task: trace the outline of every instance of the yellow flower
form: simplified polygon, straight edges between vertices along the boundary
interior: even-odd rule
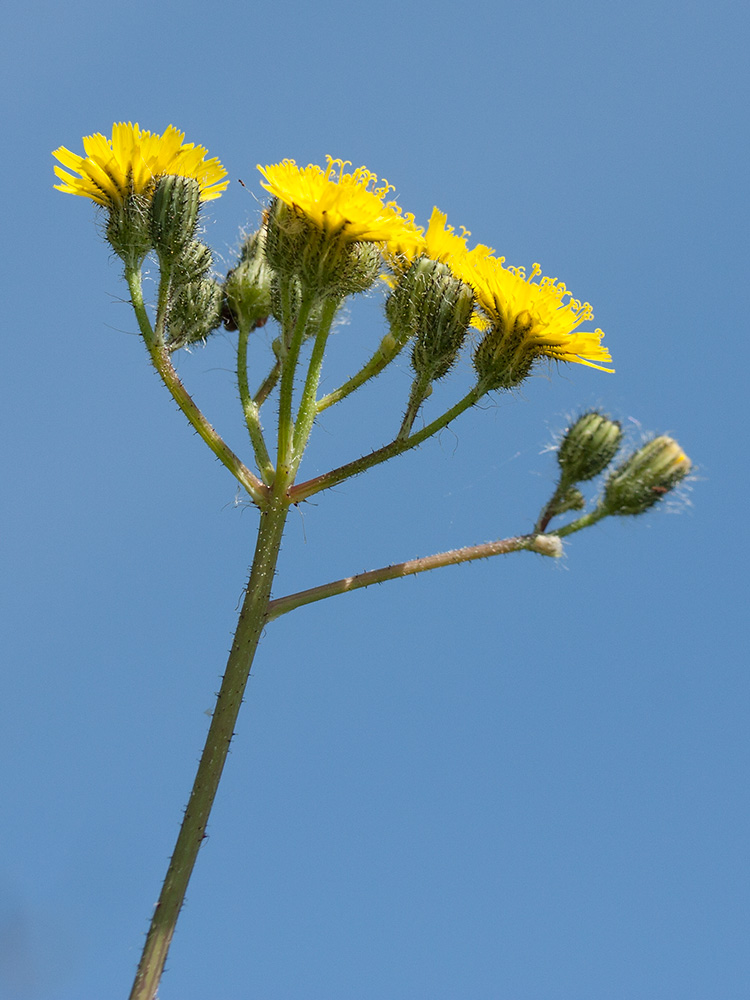
[[[478,306],[486,320],[478,326],[491,329],[485,340],[492,338],[492,354],[500,353],[507,358],[510,350],[518,363],[523,355],[530,361],[536,356],[545,355],[556,360],[579,363],[611,373],[614,369],[604,367],[600,362],[611,362],[611,355],[600,343],[604,331],[582,331],[577,328],[594,317],[591,305],[574,300],[563,283],[547,276],[536,282],[542,268],[536,263],[527,278],[524,268],[504,267],[504,258],[471,254],[452,262],[456,275],[473,288]]]
[[[55,174],[64,182],[54,187],[64,192],[91,198],[95,202],[111,209],[122,205],[129,196],[149,194],[159,177],[171,175],[193,178],[199,182],[201,200],[207,201],[219,197],[228,185],[226,171],[217,158],[206,160],[207,150],[203,147],[183,142],[185,134],[170,125],[162,136],[140,129],[137,123],[115,123],[113,127],[111,140],[99,133],[82,138],[86,157],[78,156],[62,146],[52,153],[64,166],[81,176],[75,176],[55,165]]]
[[[424,238],[420,244],[391,245],[388,251],[394,251],[406,258],[409,263],[418,255],[423,255],[433,260],[449,264],[468,255],[473,258],[492,255],[493,250],[480,244],[470,251],[467,244],[467,237],[472,234],[463,228],[460,236],[455,233],[453,227],[446,225],[447,215],[434,207]]]
[[[378,177],[363,166],[350,173],[346,171],[349,161],[335,160],[328,156],[325,170],[314,164],[301,169],[290,158],[277,164],[258,168],[264,178],[263,187],[297,213],[305,217],[328,236],[339,237],[345,242],[372,242],[413,246],[423,240],[422,230],[417,227],[411,215],[403,215],[399,206],[393,201],[383,201],[392,187],[385,181],[377,188]]]

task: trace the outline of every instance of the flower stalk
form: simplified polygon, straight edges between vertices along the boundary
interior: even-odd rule
[[[260,404],[257,399],[251,396],[249,389],[247,366],[247,359],[248,341],[251,330],[245,324],[241,324],[238,329],[237,374],[238,388],[246,425],[262,480],[267,486],[273,481],[275,470],[268,451],[260,422],[259,408]]]
[[[263,483],[235,454],[207,420],[183,385],[176,372],[163,342],[159,342],[150,322],[143,300],[141,270],[127,268],[125,276],[131,295],[131,300],[141,332],[153,365],[175,401],[199,435],[212,451],[246,490],[257,505],[265,497],[267,489]],[[160,314],[163,315],[163,301],[167,295],[161,291],[166,287],[163,282],[160,291]]]
[[[406,341],[397,339],[390,333],[384,337],[373,355],[360,370],[337,389],[317,400],[316,408],[318,413],[339,402],[358,389],[368,381],[381,373],[396,357],[405,345]]]

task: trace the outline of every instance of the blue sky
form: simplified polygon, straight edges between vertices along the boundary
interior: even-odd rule
[[[554,457],[544,450],[572,414],[599,405],[624,422],[633,446],[648,432],[672,432],[697,465],[694,479],[675,501],[639,519],[611,520],[571,539],[561,564],[525,553],[386,585],[299,610],[269,626],[249,686],[229,764],[168,963],[160,1000],[332,1000],[495,1000],[734,1000],[748,996],[748,718],[746,470],[747,204],[747,11],[730,2],[598,4],[299,3],[143,4],[107,8],[74,0],[58,8],[33,3],[5,14],[6,204],[3,532],[2,862],[0,866],[0,999],[85,1000],[126,996],[201,748],[251,557],[256,519],[150,372],[121,277],[88,202],[54,192],[50,150],[127,119],[159,132],[172,122],[224,162],[234,183],[206,215],[206,235],[223,269],[230,265],[241,227],[255,226],[263,197],[254,165],[292,157],[303,164],[338,155],[391,180],[403,207],[425,224],[434,204],[515,265],[537,262],[592,305],[616,364],[616,376],[574,366],[542,370],[519,390],[476,408],[423,448],[320,497],[290,518],[275,591],[279,595],[386,563],[528,530],[554,484]],[[312,476],[381,444],[400,418],[409,382],[406,362],[320,421],[303,468]],[[223,334],[179,361],[181,375],[235,450],[246,448],[231,374],[233,335]],[[323,379],[333,387],[384,333],[377,299],[354,303],[334,338]],[[465,365],[441,392],[452,399],[470,377]]]

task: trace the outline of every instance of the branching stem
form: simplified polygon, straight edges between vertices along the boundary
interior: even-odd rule
[[[299,607],[331,597],[387,581],[412,575],[443,567],[523,550],[532,551],[548,556],[555,557],[560,555],[560,549],[546,535],[523,535],[457,549],[395,564],[345,578],[276,599],[270,602],[268,608],[268,622]]]
[[[343,466],[293,487],[288,492],[293,503],[298,503],[321,491],[332,487],[391,458],[415,447],[445,427],[460,414],[476,403],[483,393],[479,387],[475,387],[448,411],[414,434],[406,438],[396,439],[389,444]]]
[[[387,335],[381,342],[373,355],[360,371],[337,389],[319,399],[317,403],[317,411],[320,412],[340,401],[358,389],[369,380],[381,373],[400,352],[406,344],[406,340],[397,341],[392,335]]]
[[[257,505],[267,495],[267,488],[228,446],[207,420],[183,385],[173,366],[166,346],[156,338],[143,302],[140,269],[126,269],[126,276],[136,317],[153,364],[165,385],[179,407],[202,439],[245,489]]]

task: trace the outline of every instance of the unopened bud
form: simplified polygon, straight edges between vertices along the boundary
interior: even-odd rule
[[[572,483],[590,480],[605,470],[619,449],[622,438],[622,431],[619,423],[596,411],[591,411],[584,414],[567,430],[558,450],[557,456],[564,482]]]
[[[175,261],[173,271],[173,283],[180,284],[194,282],[204,277],[213,264],[213,258],[210,248],[198,240],[192,240],[183,247],[182,251]]]
[[[611,515],[636,515],[644,512],[668,494],[691,470],[691,463],[676,441],[664,435],[653,439],[633,454],[608,477],[601,506]]]
[[[211,332],[219,327],[221,323],[222,288],[214,279],[200,278],[199,280],[186,283],[178,286],[169,310],[167,328],[167,346],[170,352],[205,339]]]
[[[581,491],[572,486],[562,492],[554,504],[554,517],[572,510],[583,510],[585,506],[585,499]]]
[[[266,262],[263,246],[264,230],[262,229],[250,237],[244,244],[238,265],[227,274],[224,285],[225,306],[224,313],[224,325],[231,330],[240,328],[249,330],[263,324],[271,312],[271,291],[272,273]]]
[[[524,311],[514,318],[512,328],[508,326],[502,317],[498,318],[480,342],[474,354],[473,360],[480,384],[484,391],[515,388],[523,382],[530,374],[536,355],[529,337],[534,325],[533,319],[530,313]]]
[[[430,381],[444,377],[454,364],[467,333],[474,306],[474,295],[470,287],[455,277],[448,265],[425,257],[416,259],[398,282],[386,304],[386,315],[391,326],[391,333],[395,340],[402,343],[414,336],[412,364],[417,374]]]
[[[139,267],[146,255],[153,247],[150,223],[150,200],[145,194],[130,194],[124,201],[115,203],[111,206],[105,233],[106,238],[115,252],[123,261],[127,267]]]
[[[187,245],[193,240],[198,218],[200,188],[198,181],[190,177],[168,175],[160,178],[156,185],[150,207],[150,218],[152,242],[162,263],[171,263],[181,255]]]

